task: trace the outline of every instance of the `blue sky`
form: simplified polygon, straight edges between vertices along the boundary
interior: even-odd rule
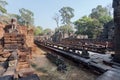
[[[19,9],[23,8],[28,9],[34,12],[35,24],[37,27],[38,25],[43,27],[45,30],[45,28],[49,28],[54,29],[56,26],[56,24],[54,20],[52,19],[55,14],[55,13],[59,13],[58,11],[63,7],[64,7],[68,6],[73,8],[75,10],[74,15],[75,13],[75,17],[71,20],[74,21],[80,18],[85,15],[88,15],[91,11],[91,9],[96,7],[97,5],[101,5],[105,6],[109,4],[112,4],[112,0],[5,0],[9,3],[8,4],[6,7],[8,11],[8,13],[15,13],[19,14]]]

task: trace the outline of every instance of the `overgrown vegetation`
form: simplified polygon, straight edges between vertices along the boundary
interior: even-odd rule
[[[110,20],[111,22],[112,18],[107,8],[105,7],[101,7],[103,6],[99,5],[95,8],[91,10],[93,11],[89,14],[91,15],[85,16],[83,17],[74,22],[74,24],[77,26],[75,27],[77,31],[76,30],[76,34],[79,34],[88,35],[89,38],[97,38],[95,37],[99,36],[103,29],[104,24],[107,24]]]
[[[69,34],[73,33],[77,35],[88,35],[89,38],[97,38],[95,37],[99,36],[103,29],[103,26],[108,23],[108,22],[112,20],[111,13],[110,14],[111,10],[110,9],[111,5],[109,5],[106,7],[104,7],[100,5],[96,6],[98,7],[92,9],[90,14],[82,17],[82,18],[79,19],[72,22],[71,20],[74,16],[74,11],[76,11],[72,8],[67,6],[68,7],[63,7],[59,10],[58,11],[53,18],[53,19],[56,23],[57,26],[55,30],[55,34],[57,32],[62,32],[63,34],[63,38],[65,33],[66,34],[71,35]],[[10,5],[4,0],[0,0],[0,22],[2,22],[6,24],[8,24],[9,23],[11,18],[15,18],[17,19],[19,24],[25,26],[31,27],[31,26],[33,27],[34,26],[35,33],[33,34],[38,35],[50,35],[53,31],[50,29],[45,29],[41,28],[45,26],[35,26],[34,23],[34,12],[33,12],[30,10],[23,8],[19,9],[19,14],[7,13],[7,9],[6,11],[5,6]],[[7,14],[5,15],[2,14]],[[61,22],[61,26],[60,24]]]

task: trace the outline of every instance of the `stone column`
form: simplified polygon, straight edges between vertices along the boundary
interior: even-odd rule
[[[113,61],[120,63],[120,0],[113,0],[114,16],[114,22],[115,28],[114,37],[115,35],[114,41],[115,51],[115,55],[113,59]]]

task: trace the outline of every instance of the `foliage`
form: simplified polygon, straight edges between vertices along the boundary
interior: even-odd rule
[[[2,22],[4,24],[9,24],[10,23],[10,19],[11,19],[9,16],[5,15],[0,15],[0,22]]]
[[[72,24],[71,21],[71,20],[74,16],[74,9],[70,7],[64,7],[59,10],[59,11],[61,15],[61,20],[63,25],[59,27],[58,26],[55,30],[55,32],[59,32],[59,31],[63,33],[63,38],[65,33],[69,35],[72,31],[73,33],[73,28],[71,24]]]
[[[52,31],[51,29],[47,28],[43,30],[44,29],[40,26],[36,26],[38,27],[35,27],[35,33],[33,34],[38,35],[51,35]]]
[[[35,26],[35,33],[33,34],[38,35],[43,34],[43,30],[41,26],[37,26],[36,28]]]
[[[52,31],[51,29],[47,28],[43,30],[43,34],[46,35],[51,35]]]
[[[61,14],[62,19],[61,20],[63,24],[70,24],[71,22],[71,18],[75,17],[74,16],[74,12],[73,14],[74,10],[74,9],[70,7],[64,7],[59,10],[59,11]]]
[[[92,18],[98,19],[100,22],[100,23],[104,24],[110,21],[112,18],[109,11],[107,7],[103,7],[100,5],[99,5],[95,8],[93,8],[91,14],[89,16]]]
[[[6,13],[7,11],[5,8],[6,4],[7,5],[9,4],[5,1],[4,0],[0,0],[0,12],[2,13]]]
[[[33,16],[34,18],[34,13],[31,11],[27,9],[22,8],[22,9],[19,10],[21,17],[22,20],[21,21],[23,25],[32,25],[33,27],[34,23],[34,19]]]
[[[73,32],[73,30],[72,26],[64,25],[59,28],[57,29],[60,31],[64,33],[69,33]]]
[[[102,30],[101,25],[97,19],[93,19],[89,17],[85,16],[80,19],[74,22],[76,23],[74,23],[76,26],[76,30],[77,28],[76,34],[88,35],[89,38],[92,38],[98,35],[101,30]]]
[[[73,33],[74,31],[72,26],[64,25],[63,26],[59,26],[61,27],[55,29],[56,34],[58,32],[62,32],[63,36],[64,39],[66,33],[67,34],[70,36],[70,33]]]
[[[105,24],[112,20],[112,16],[111,18],[110,13],[108,9],[109,8],[103,7],[100,5],[99,5],[95,8],[93,8],[91,13],[88,17],[86,16],[85,16],[78,20],[74,22],[74,23],[76,27],[76,31],[77,29],[76,34],[88,35],[89,38],[95,38],[100,35],[101,31],[102,33],[103,25]]]

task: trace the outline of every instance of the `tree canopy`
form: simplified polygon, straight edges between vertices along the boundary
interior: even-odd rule
[[[74,17],[74,9],[70,7],[62,7],[59,11],[59,12],[61,16],[59,17],[61,17],[61,21],[63,25],[60,26],[55,29],[56,32],[60,32],[59,31],[63,33],[63,39],[65,34],[65,33],[69,34],[74,31],[73,30],[71,19]],[[53,19],[57,19],[56,20],[58,19],[57,16]]]
[[[22,9],[19,10],[22,21],[23,24],[32,25],[33,27],[34,21],[34,13],[31,11],[27,9],[22,8]]]
[[[41,26],[37,26],[36,28],[35,26],[35,33],[33,34],[38,35],[39,35],[43,34],[43,30]]]
[[[104,24],[110,21],[112,18],[109,11],[107,7],[103,7],[100,5],[99,5],[95,8],[93,8],[91,14],[89,16],[92,18],[98,19],[100,22],[100,23]]]
[[[74,24],[77,26],[75,27],[77,31],[76,30],[76,34],[88,35],[89,38],[93,38],[95,36],[99,34],[99,33],[102,29],[101,30],[101,25],[97,19],[93,19],[89,17],[85,16],[75,22]]]
[[[70,7],[64,7],[59,10],[59,11],[61,14],[62,19],[61,20],[63,24],[70,24],[71,22],[71,18],[75,17],[74,16],[74,12],[73,14],[74,10],[74,9]]]
[[[6,4],[7,5],[9,4],[4,0],[0,0],[0,12],[2,13],[6,13],[7,11],[5,8]]]
[[[85,16],[81,18],[74,22],[74,23],[76,27],[75,26],[76,30],[76,34],[79,34],[88,35],[89,38],[95,38],[100,35],[101,31],[102,33],[103,25],[104,25],[110,21],[112,20],[112,18],[109,13],[106,7],[101,7],[103,6],[99,5],[97,7],[92,9],[92,11],[89,16]]]
[[[47,35],[51,35],[52,31],[50,28],[47,28],[43,30],[43,34]]]
[[[102,31],[104,23],[105,24],[112,20],[112,18],[110,14],[111,5],[109,5],[106,7],[104,7],[100,5],[96,6],[98,7],[92,9],[90,14],[88,16],[84,16],[81,18],[75,21],[74,22],[76,30],[76,32],[74,33],[79,34],[87,35],[90,37],[88,38],[93,38],[97,37]],[[34,13],[30,10],[23,8],[19,9],[20,16],[19,14],[17,14],[7,13],[7,11],[5,8],[6,4],[7,6],[8,4],[6,0],[0,0],[0,12],[1,14],[0,19],[1,23],[3,21],[4,23],[8,23],[10,20],[10,18],[16,18],[19,24],[21,25],[34,26]],[[74,9],[70,7],[66,6],[68,7],[62,7],[59,11],[60,15],[60,17],[57,13],[53,18],[55,21],[57,25],[56,31],[61,31],[61,32],[69,34],[74,31],[72,22],[71,21],[71,20],[74,16]],[[35,31],[35,35],[44,34],[48,34],[52,32],[52,30],[48,28],[44,30],[43,31],[42,27],[38,26],[36,28],[35,26],[36,33]],[[59,21],[60,18],[62,23],[60,26],[59,23],[60,19]],[[2,13],[6,13],[8,14],[6,15],[2,15]]]

